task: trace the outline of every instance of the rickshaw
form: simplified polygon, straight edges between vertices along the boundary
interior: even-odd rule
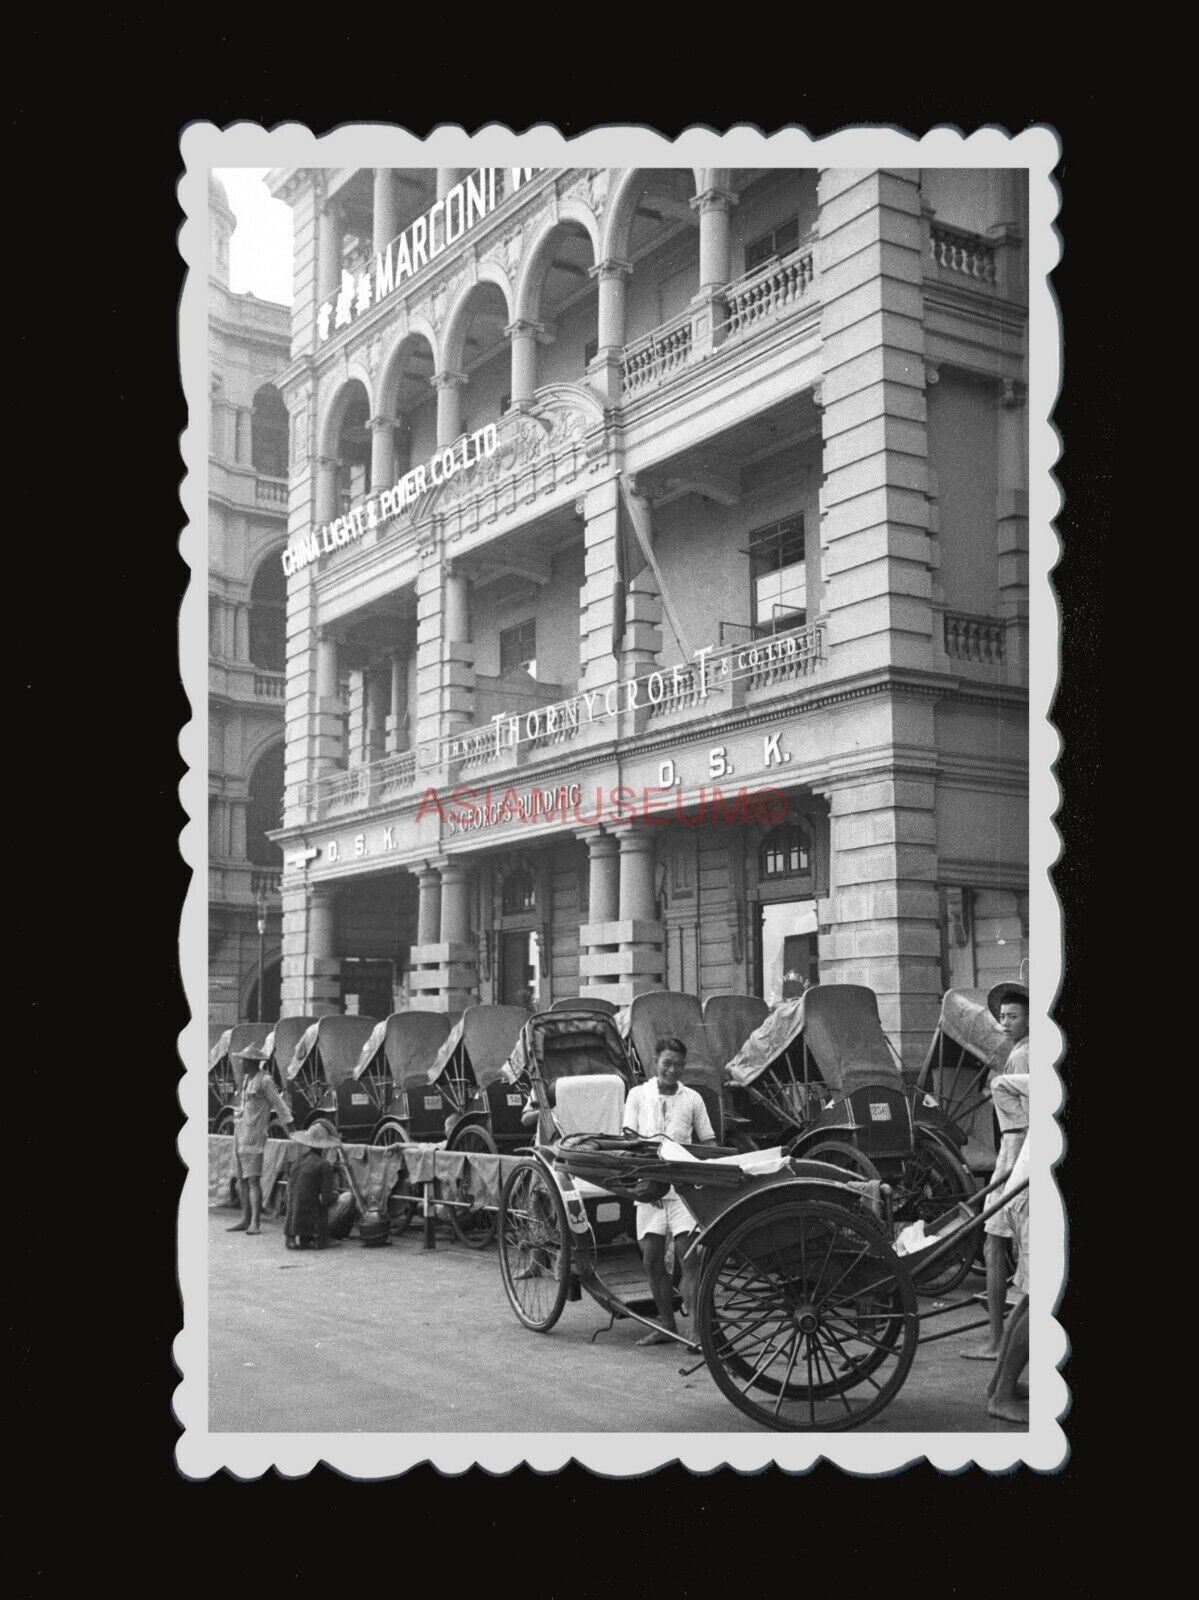
[[[224,1029],[210,1050],[208,1064],[209,1132],[220,1135],[232,1135],[234,1122],[234,1104],[244,1071],[244,1065],[235,1054],[251,1045],[265,1045],[272,1031],[269,1024],[244,1023]]]
[[[771,1008],[766,1001],[757,996],[722,992],[708,996],[703,1003],[702,1012],[709,1039],[717,1062],[722,1068],[737,1054],[750,1036],[769,1017]]]
[[[726,1153],[715,1148],[600,1134],[575,1134],[524,1154],[503,1185],[499,1215],[501,1276],[509,1303],[524,1327],[545,1334],[556,1325],[568,1300],[580,1300],[583,1290],[612,1315],[652,1327],[699,1357],[731,1404],[760,1425],[780,1431],[841,1431],[860,1426],[881,1412],[902,1388],[920,1342],[916,1284],[939,1272],[943,1257],[960,1252],[962,1238],[1011,1197],[994,1199],[975,1214],[914,1256],[901,1256],[890,1242],[894,1226],[886,1184],[852,1178],[843,1168],[783,1155],[782,1150]],[[619,1201],[650,1198],[672,1185],[697,1220],[701,1264],[695,1316],[696,1339],[664,1328],[622,1295],[599,1265],[599,1245],[589,1215],[588,1190],[598,1188]],[[925,1321],[959,1307],[937,1307],[924,1313]],[[955,1336],[964,1329],[952,1328],[927,1340]]]
[[[376,1025],[376,1019],[357,1015],[329,1014],[313,1021],[297,1041],[285,1071],[286,1089],[296,1128],[308,1128],[321,1121],[333,1131],[338,1131],[338,1085],[352,1076],[363,1047]],[[282,1060],[276,1029],[276,1060]]]
[[[444,1104],[441,1135],[447,1150],[475,1154],[496,1154],[527,1141],[528,1135],[521,1121],[525,1098],[501,1073],[530,1014],[522,1006],[468,1005],[444,1041],[425,1073],[421,1090],[408,1090],[410,1107],[417,1091],[423,1100],[438,1092]],[[446,1205],[455,1236],[470,1248],[483,1249],[495,1235],[495,1213],[475,1207],[468,1177],[464,1171],[455,1200]]]
[[[615,1016],[618,1010],[614,1003],[600,996],[592,997],[566,996],[554,1001],[549,1009],[553,1012],[581,1010],[595,1011],[610,1016]]]
[[[972,1194],[977,1187],[948,1138],[937,1129],[916,1121],[898,1058],[882,1030],[874,991],[862,985],[813,985],[801,997],[779,1004],[724,1068],[729,1083],[748,1094],[752,1109],[750,1132],[756,1144],[784,1141],[789,1154],[831,1162],[865,1179],[885,1178],[895,1189],[895,1218],[902,1223],[931,1219]],[[964,1278],[973,1260],[974,1242],[965,1237],[957,1257],[944,1256],[939,1280],[922,1280],[931,1292],[947,1292]]]
[[[700,1002],[695,995],[663,990],[654,990],[635,996],[628,1009],[628,1040],[642,1077],[653,1078],[655,1069],[654,1048],[659,1038],[676,1037],[687,1047],[683,1082],[702,1096],[719,1144],[746,1143],[740,1136],[742,1128],[725,1093],[720,1060],[707,1031]]]
[[[985,991],[949,991],[944,995],[937,1030],[916,1082],[913,1104],[917,1123],[925,1122],[952,1140],[963,1163],[974,1174],[993,1170],[997,1156],[994,1113],[987,1088],[992,1077],[1005,1069],[1012,1042],[991,1013]]]
[[[443,1094],[427,1082],[428,1069],[457,1017],[441,1012],[408,1011],[396,1013],[376,1025],[361,1050],[352,1076],[337,1085],[339,1129],[344,1139],[382,1147],[415,1142],[441,1144],[450,1107]],[[390,1197],[387,1206],[393,1233],[402,1233],[414,1216],[416,1201],[407,1195],[407,1179],[403,1172]]]

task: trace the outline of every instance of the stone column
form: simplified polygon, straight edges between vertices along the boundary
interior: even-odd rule
[[[344,708],[340,697],[338,643],[334,635],[323,631],[318,638],[314,751],[316,773],[328,772],[339,765],[344,754],[345,734]]]
[[[408,747],[409,742],[405,720],[407,709],[407,658],[398,650],[390,658],[391,683],[389,712],[386,719],[386,747],[389,754],[400,753]]]
[[[319,887],[311,889],[308,906],[304,1010],[307,1014],[320,1015],[336,1011],[340,1004],[341,961],[334,954],[334,920],[335,890]],[[288,945],[285,932],[285,952]]]
[[[927,670],[933,665],[932,555],[929,535],[920,196],[916,171],[824,170],[820,173],[820,269],[823,365],[821,382],[826,552],[825,602],[830,670],[837,677],[894,666]]]
[[[436,198],[443,201],[449,193],[468,173],[472,169],[444,168],[437,168],[436,173]]]
[[[1009,681],[1026,684],[1029,664],[1028,494],[1028,448],[1027,391],[1024,385],[1007,380],[1002,383],[999,407],[999,484],[997,508],[999,614],[1004,620],[1004,669]]]
[[[617,974],[616,989],[621,1005],[627,1003],[637,994],[663,985],[665,968],[665,936],[659,917],[654,883],[656,839],[654,833],[635,824],[624,826],[619,839],[619,918],[615,924],[608,924],[607,931],[616,935],[615,968]]]
[[[582,997],[608,998],[618,1005],[623,1003],[621,984],[619,880],[619,843],[615,836],[598,827],[581,831],[578,836],[589,846],[589,896],[588,919],[579,929],[579,992]]]
[[[443,693],[442,697],[443,733],[447,736],[471,724],[474,715],[475,689],[474,647],[470,640],[470,580],[453,562],[444,564],[444,592],[442,622]]]
[[[314,523],[317,527],[332,520],[337,514],[337,461],[335,457],[325,456],[317,456],[314,463],[316,482],[314,513]]]
[[[250,465],[252,460],[251,441],[251,413],[247,408],[237,407],[234,412],[235,430],[235,462],[239,465]]]
[[[434,375],[431,380],[437,394],[437,442],[440,449],[453,444],[462,434],[462,393],[467,383],[466,375],[460,372],[444,371]]]
[[[372,493],[390,488],[395,481],[394,421],[384,416],[370,417],[371,441],[370,486]]]
[[[428,864],[418,875],[420,886],[417,943],[411,949],[408,979],[410,1004],[413,1009],[440,1011],[460,1010],[475,999],[477,980],[475,947],[470,937],[468,868],[464,862],[442,858],[437,864]]]
[[[230,834],[229,855],[232,860],[244,863],[247,859],[247,816],[248,802],[242,798],[230,802]]]
[[[440,935],[441,919],[441,874],[435,866],[427,865],[417,872],[418,886],[418,917],[417,942],[421,945],[436,943]]]
[[[366,721],[366,673],[359,667],[350,672],[347,712],[348,766],[359,767],[369,759]]]
[[[336,293],[340,283],[341,257],[341,224],[338,209],[335,202],[326,202],[319,208],[316,247],[316,292],[318,304],[330,300]]]
[[[633,269],[628,261],[608,258],[589,269],[598,286],[598,307],[597,354],[588,367],[588,377],[610,406],[619,404],[622,396],[622,371],[626,334],[626,285]]]
[[[937,1019],[941,990],[939,902],[935,811],[934,752],[929,749],[929,773],[893,769],[886,777],[872,777],[836,788],[831,795],[831,854],[834,879],[828,900],[830,931],[819,940],[822,982],[863,984],[876,991],[883,1028],[909,1067],[917,1067],[923,1059]],[[876,720],[907,719],[918,744],[932,740],[931,709],[910,704],[879,708]]]
[[[527,408],[533,401],[537,385],[537,345],[552,342],[552,337],[546,325],[524,319],[517,319],[505,327],[505,332],[511,343],[511,405],[513,409]]]
[[[249,662],[249,607],[243,603],[238,603],[234,609],[235,631],[235,646],[234,657],[238,662]]]
[[[381,254],[397,234],[397,217],[395,184],[392,170],[388,168],[374,168],[372,248],[376,256]]]
[[[390,670],[385,674],[382,664],[371,667],[366,675],[366,733],[367,759],[373,761],[383,756],[385,748],[387,708],[391,685]]]
[[[725,307],[723,292],[731,277],[730,254],[730,216],[738,197],[730,190],[713,187],[696,196],[690,203],[699,213],[699,289],[692,301],[692,343],[695,354],[706,353],[722,342],[724,335]]]
[[[617,587],[620,581],[617,566],[620,509],[618,481],[612,476],[589,490],[583,499],[576,502],[576,511],[584,517],[585,581],[580,591],[580,692],[604,692],[618,681],[619,671],[616,651],[622,641],[614,638]]]
[[[998,221],[988,232],[988,238],[994,242],[996,263],[996,285],[1000,292],[1022,303],[1028,303],[1027,266],[1024,253],[1025,232],[1027,224],[1027,179],[1023,169],[1002,168],[994,170]]]

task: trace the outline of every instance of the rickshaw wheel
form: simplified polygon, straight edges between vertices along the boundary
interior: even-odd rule
[[[392,1234],[398,1236],[408,1228],[417,1209],[417,1201],[403,1198],[403,1187],[407,1185],[406,1169],[402,1168],[387,1202],[386,1211],[390,1221]],[[397,1122],[383,1122],[373,1133],[372,1146],[385,1148],[410,1143],[404,1127]]]
[[[727,1399],[758,1424],[780,1431],[840,1431],[859,1426],[880,1412],[903,1386],[916,1352],[919,1328],[915,1291],[910,1277],[879,1227],[864,1213],[826,1201],[792,1200],[758,1209],[712,1239],[698,1297],[697,1324],[707,1366]]]
[[[966,1168],[939,1139],[923,1136],[917,1131],[913,1155],[904,1164],[901,1190],[896,1197],[894,1218],[898,1227],[923,1219],[928,1225],[975,1192],[975,1184]],[[920,1293],[942,1295],[950,1293],[962,1283],[972,1267],[982,1234],[981,1225],[964,1232],[954,1250],[923,1274],[913,1262],[913,1277]]]
[[[456,1205],[449,1208],[451,1226],[456,1238],[470,1249],[479,1250],[486,1248],[495,1238],[497,1230],[497,1213],[488,1209],[469,1210]],[[498,1150],[494,1140],[485,1128],[469,1125],[451,1140],[448,1147],[449,1151],[488,1154],[497,1154]],[[456,1199],[467,1202],[471,1197],[465,1174],[459,1183]]]
[[[220,1113],[217,1118],[213,1128],[213,1134],[223,1136],[231,1136],[234,1129],[234,1114],[231,1109]]]
[[[518,1319],[532,1331],[547,1332],[556,1324],[565,1305],[570,1285],[571,1241],[564,1203],[555,1181],[540,1161],[526,1158],[513,1168],[502,1188],[498,1219],[501,1275],[510,1304]]]
[[[868,1156],[847,1141],[823,1140],[790,1152],[795,1159],[821,1161],[839,1167],[857,1178],[868,1181],[880,1181],[880,1173]]]

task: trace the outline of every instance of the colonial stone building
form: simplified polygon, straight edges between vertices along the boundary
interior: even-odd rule
[[[279,994],[281,850],[267,833],[278,827],[282,814],[286,590],[280,560],[287,533],[287,413],[273,380],[289,360],[288,309],[229,289],[229,244],[235,221],[219,181],[210,177],[209,367],[210,401],[209,504],[209,1022],[214,1028],[258,1016],[260,983],[258,920],[263,917],[266,973],[261,995],[264,1021],[278,1017]]]
[[[292,207],[296,257],[289,366],[279,379],[289,430],[282,1008],[292,1012],[459,1007],[473,998],[540,1005],[586,992],[622,1001],[647,987],[789,995],[807,978],[870,984],[889,1034],[910,1058],[924,1049],[943,989],[1017,975],[1027,951],[1027,595],[1025,186],[1020,172],[927,170],[301,170],[275,171],[269,184]]]

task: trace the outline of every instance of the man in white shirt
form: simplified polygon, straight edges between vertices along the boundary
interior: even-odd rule
[[[622,1121],[625,1133],[643,1138],[666,1137],[678,1143],[715,1143],[715,1134],[701,1095],[681,1083],[686,1057],[685,1044],[673,1037],[656,1041],[654,1055],[656,1078],[633,1088],[628,1095]],[[642,1247],[646,1274],[662,1326],[676,1332],[672,1287],[666,1268],[666,1244],[668,1233],[675,1239],[676,1257],[682,1262],[680,1291],[684,1316],[689,1316],[695,1302],[698,1272],[697,1252],[689,1251],[696,1222],[672,1187],[661,1200],[637,1203],[635,1228]],[[651,1332],[636,1342],[642,1346],[671,1343],[665,1333]]]

